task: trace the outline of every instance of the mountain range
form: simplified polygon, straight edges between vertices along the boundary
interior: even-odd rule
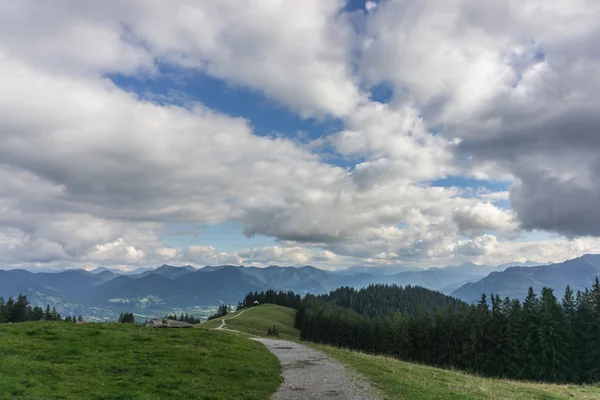
[[[220,304],[234,304],[249,292],[270,289],[318,294],[328,292],[342,286],[359,288],[375,283],[421,286],[446,293],[470,302],[477,301],[483,292],[522,298],[530,285],[537,290],[549,285],[559,291],[569,284],[576,290],[589,286],[600,270],[600,256],[588,255],[559,264],[541,265],[533,262],[504,264],[497,266],[468,264],[423,270],[399,266],[385,268],[356,267],[335,271],[322,270],[312,266],[294,267],[271,266],[264,268],[227,265],[202,267],[163,265],[155,269],[143,268],[129,272],[102,267],[90,271],[80,270],[68,270],[60,272],[32,272],[20,269],[0,271],[0,294],[5,297],[26,294],[32,303],[56,305],[60,313],[81,314],[97,320],[110,319],[122,312],[135,312],[140,315],[153,316],[174,312],[188,312],[201,317]]]
[[[600,255],[588,255],[555,264],[528,267],[518,266],[511,266],[500,272],[493,272],[479,281],[466,283],[450,294],[468,302],[475,302],[480,298],[482,293],[491,294],[498,294],[502,297],[507,297],[523,299],[526,295],[529,287],[533,287],[538,295],[543,287],[549,287],[554,289],[555,295],[560,298],[568,284],[574,291],[583,290],[591,286],[596,276],[600,275]]]

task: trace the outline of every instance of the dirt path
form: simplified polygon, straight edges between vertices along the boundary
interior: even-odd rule
[[[287,341],[262,338],[251,338],[264,344],[280,361],[283,368],[284,382],[273,396],[272,400],[320,400],[324,399],[355,400],[376,400],[375,396],[368,391],[369,385],[359,379],[358,375],[348,372],[345,367],[321,353],[301,344]]]
[[[226,321],[226,320],[233,319],[238,317],[247,311],[252,310],[250,309],[245,309],[238,314],[232,317],[228,318],[222,318],[221,321],[221,325],[218,327],[213,329],[218,330],[224,330],[239,333],[245,333],[234,330],[226,328],[225,329]]]

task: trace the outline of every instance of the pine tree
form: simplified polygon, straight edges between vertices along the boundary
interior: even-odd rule
[[[572,289],[567,285],[561,304],[565,326],[564,331],[565,336],[563,345],[561,348],[561,357],[562,361],[560,367],[560,376],[564,378],[565,381],[572,381],[576,379],[577,368],[576,357],[575,358],[574,326],[576,315],[576,307],[574,295]]]
[[[540,351],[539,356],[540,368],[541,366],[540,377],[542,380],[552,382],[563,381],[566,379],[561,374],[560,366],[563,361],[562,358],[561,348],[564,344],[567,335],[566,331],[566,327],[562,312],[557,300],[553,293],[552,289],[546,287],[542,289],[540,305],[540,316],[538,330]]]
[[[58,320],[58,316],[59,316],[55,306],[52,308],[51,315],[51,321],[55,321]]]
[[[49,305],[47,305],[44,315],[44,320],[49,321],[53,320],[52,319],[52,315],[51,310]]]
[[[523,316],[524,332],[525,336],[522,342],[523,347],[520,349],[522,368],[521,376],[526,379],[539,380],[542,378],[541,372],[542,368],[539,358],[540,351],[539,340],[539,300],[532,287],[529,287],[527,295],[523,303]]]
[[[4,297],[0,296],[0,323],[2,323],[6,322],[6,303]]]
[[[591,358],[588,356],[595,351],[592,344],[593,338],[593,312],[590,292],[587,290],[584,292],[578,292],[576,298],[577,309],[573,329],[574,332],[575,352],[577,360],[577,374],[579,382],[592,382],[593,376],[591,372],[594,368],[594,365],[590,365]]]
[[[594,382],[596,381],[600,381],[600,280],[597,276],[590,292],[591,314],[591,330],[590,351],[587,355],[586,360],[586,364],[590,367],[589,374],[590,375],[589,379]]]

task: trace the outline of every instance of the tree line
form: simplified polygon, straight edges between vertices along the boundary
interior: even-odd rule
[[[375,284],[363,289],[357,289],[350,287],[342,287],[324,295],[317,296],[317,298],[354,311],[359,314],[371,317],[377,317],[391,315],[399,309],[405,309],[410,314],[416,313],[419,307],[425,307],[431,314],[439,307],[444,309],[451,306],[457,309],[466,304],[464,301],[420,286],[414,286],[408,285],[404,287],[393,285]]]
[[[192,324],[197,324],[201,322],[201,318],[197,318],[192,315],[185,314],[185,316],[182,312],[178,318],[175,314],[166,316],[165,319],[170,320],[172,320],[182,322],[186,322]]]
[[[274,304],[295,309],[298,309],[302,300],[301,296],[291,291],[283,292],[285,291],[276,291],[272,289],[259,292],[250,292],[245,296],[244,300],[238,303],[237,310],[263,304]]]
[[[231,312],[231,306],[227,305],[222,305],[218,308],[216,313],[209,316],[208,319],[209,320],[220,318],[225,316]]]
[[[119,316],[118,322],[121,323],[135,323],[135,317],[133,313],[129,313],[127,312],[125,313],[121,313]]]
[[[557,299],[551,288],[543,288],[539,296],[530,288],[523,302],[494,295],[489,298],[484,294],[476,305],[470,306],[463,302],[448,300],[444,305],[439,293],[420,288],[375,285],[359,290],[343,288],[324,296],[306,296],[299,307],[296,317],[296,326],[301,332],[301,339],[378,354],[383,354],[404,360],[442,367],[459,369],[486,376],[552,382],[588,383],[600,381],[600,283],[597,278],[591,289],[574,293],[568,286],[561,300]]]
[[[63,319],[60,313],[59,314],[54,306],[52,309],[47,304],[45,310],[39,306],[32,307],[26,296],[20,294],[16,300],[10,296],[6,302],[4,297],[0,296],[0,323],[12,323],[32,321],[57,321],[74,322],[83,321],[83,317],[69,316],[68,315]]]

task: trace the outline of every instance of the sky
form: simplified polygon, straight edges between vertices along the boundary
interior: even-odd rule
[[[94,268],[101,265],[125,269],[161,265],[313,265],[324,269],[403,265],[426,268],[472,262],[489,265],[518,261],[558,262],[587,253],[600,253],[600,97],[600,3],[595,0],[383,0],[379,1],[305,0],[152,0],[86,1],[0,0],[0,268]]]

